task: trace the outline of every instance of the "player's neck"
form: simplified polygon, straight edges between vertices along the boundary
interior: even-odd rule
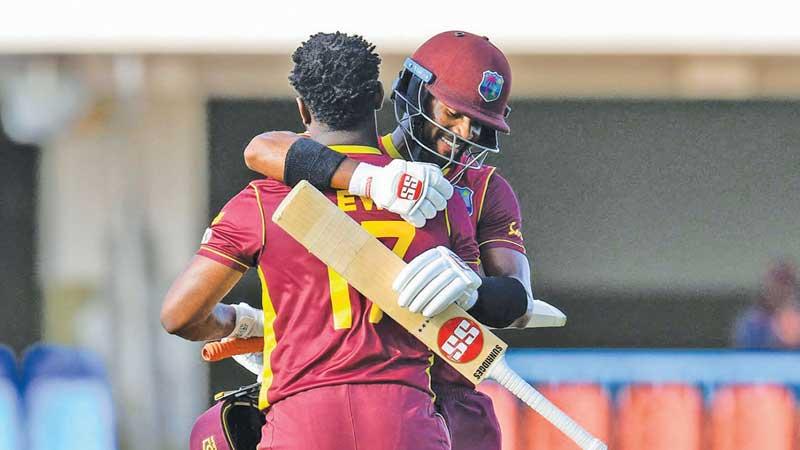
[[[331,130],[326,127],[313,123],[307,128],[311,138],[324,145],[330,146],[335,145],[360,145],[373,147],[377,147],[377,138],[374,126],[370,125],[361,126],[351,130]]]

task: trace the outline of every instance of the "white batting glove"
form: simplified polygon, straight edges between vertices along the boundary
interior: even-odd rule
[[[444,209],[453,193],[453,187],[443,175],[440,168],[434,164],[412,162],[396,159],[386,166],[380,167],[361,162],[354,171],[349,186],[349,193],[373,199],[377,206],[400,215],[404,220],[419,228],[425,225],[427,219],[435,218],[436,212]]]
[[[246,303],[242,302],[237,305],[230,305],[236,310],[236,320],[233,332],[227,338],[233,338],[246,339],[246,338],[263,336],[264,332],[264,315],[262,310],[254,308]]]
[[[401,271],[393,283],[392,288],[400,294],[398,300],[399,305],[408,309],[413,312],[421,312],[426,317],[431,317],[445,310],[450,304],[455,303],[467,310],[473,307],[478,297],[477,289],[482,282],[479,276],[472,270],[455,254],[445,247],[441,246],[428,250],[415,258]]]
[[[247,370],[256,375],[257,375],[257,381],[261,383],[263,376],[263,352],[256,352],[245,354],[232,356],[236,362]]]

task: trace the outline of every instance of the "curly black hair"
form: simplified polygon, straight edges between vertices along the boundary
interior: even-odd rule
[[[290,82],[316,119],[333,130],[351,130],[375,109],[375,97],[381,89],[378,77],[381,58],[374,52],[375,46],[356,34],[352,36],[339,32],[314,34],[293,53],[292,58],[294,65],[289,77]]]

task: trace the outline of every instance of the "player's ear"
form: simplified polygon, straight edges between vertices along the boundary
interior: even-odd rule
[[[311,124],[312,118],[310,111],[305,103],[301,97],[296,97],[296,101],[301,119],[304,125],[307,127]]]
[[[374,110],[378,110],[382,109],[384,100],[384,91],[382,83],[378,80],[378,85],[379,89],[377,91],[375,95]]]

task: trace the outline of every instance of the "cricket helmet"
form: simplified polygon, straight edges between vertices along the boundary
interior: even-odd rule
[[[261,432],[266,419],[264,415],[257,407],[257,396],[260,384],[242,387],[236,391],[220,393],[215,397],[216,403],[196,420],[190,435],[189,450],[247,450],[256,448],[261,438]]]
[[[485,37],[462,31],[449,31],[436,35],[424,43],[404,62],[404,66],[393,87],[392,97],[396,119],[417,146],[434,153],[441,158],[449,159],[448,163],[473,167],[479,166],[486,154],[499,152],[497,132],[510,133],[510,128],[506,120],[510,110],[508,103],[511,85],[511,70],[506,56]],[[426,114],[424,107],[427,95],[433,95],[450,107],[483,125],[476,141],[468,141],[441,127]],[[439,155],[420,140],[420,128],[425,120],[449,133],[453,146],[450,158]],[[471,157],[463,158],[457,147],[469,147]]]

